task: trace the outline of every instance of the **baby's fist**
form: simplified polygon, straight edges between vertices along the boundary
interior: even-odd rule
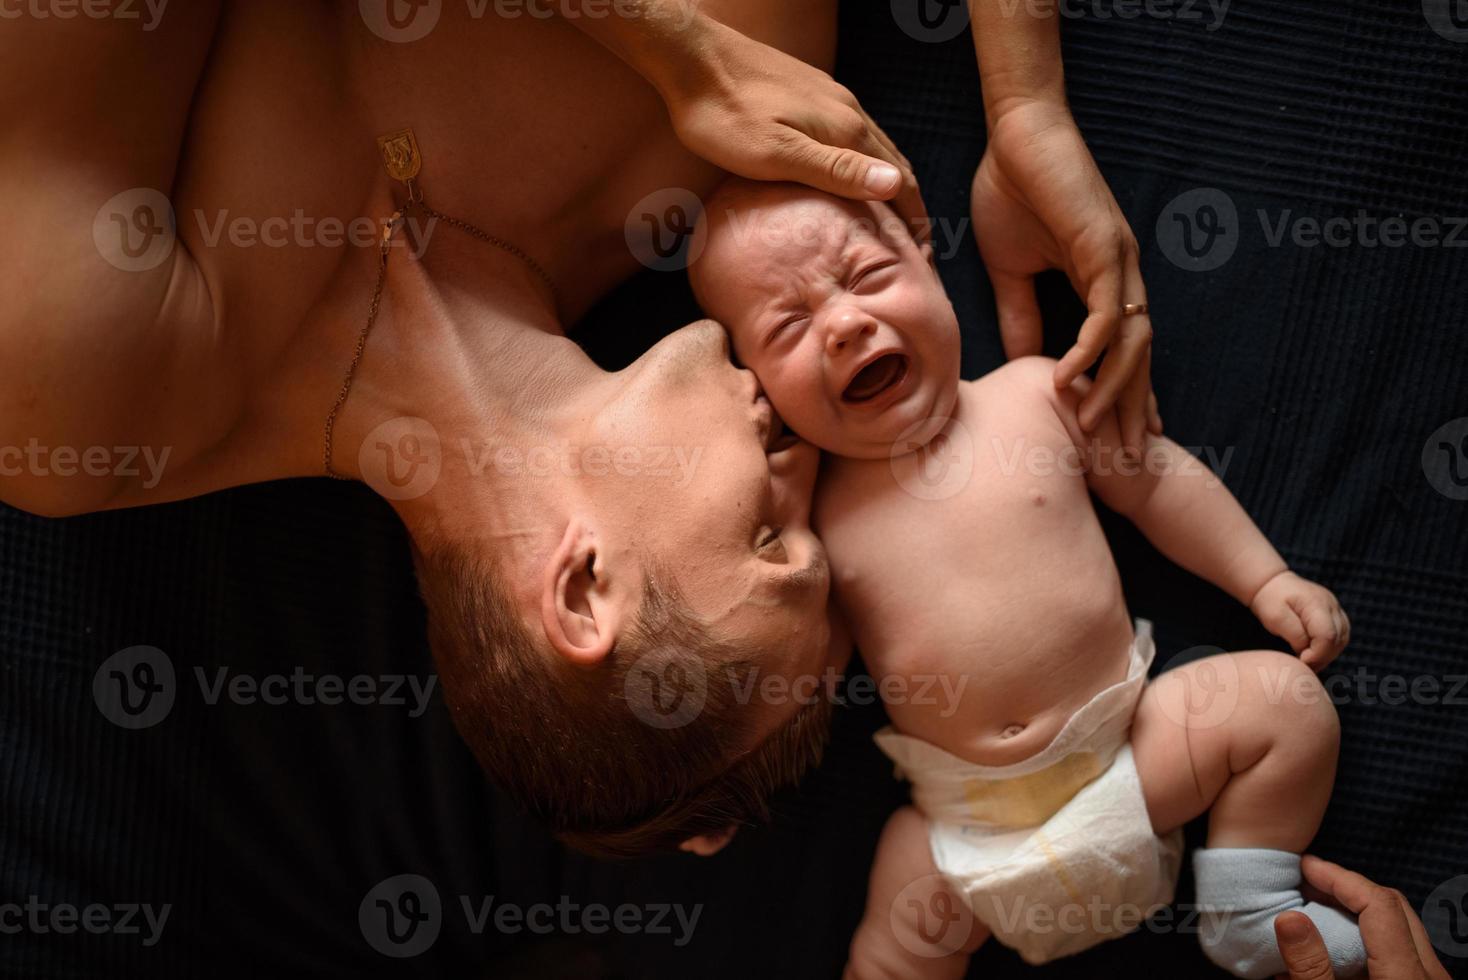
[[[1307,666],[1317,673],[1338,656],[1349,641],[1350,623],[1336,598],[1329,590],[1290,571],[1283,571],[1267,581],[1258,591],[1250,604],[1250,609],[1268,630],[1286,640]]]

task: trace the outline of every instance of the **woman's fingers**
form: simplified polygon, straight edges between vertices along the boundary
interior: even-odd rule
[[[1064,387],[1092,366],[1111,342],[1122,322],[1121,309],[1125,284],[1125,270],[1121,249],[1106,247],[1099,251],[1093,246],[1083,248],[1080,242],[1061,247],[1070,249],[1069,254],[1065,254],[1066,271],[1074,289],[1087,303],[1088,315],[1080,330],[1075,345],[1062,357],[1056,372],[1056,387]],[[1113,388],[1106,397],[1104,408],[1109,409],[1120,390]],[[1082,421],[1083,428],[1089,430],[1091,426]],[[1093,408],[1092,413],[1098,417],[1100,412]]]
[[[1115,405],[1123,390],[1143,370],[1145,358],[1151,342],[1151,328],[1145,317],[1129,317],[1122,322],[1099,371],[1096,383],[1078,408],[1081,426],[1089,432],[1105,412]],[[1151,381],[1145,379],[1148,388]],[[1139,402],[1138,409],[1144,404]]]
[[[1013,274],[990,269],[990,278],[994,289],[1001,337],[1005,354],[1008,359],[1041,353],[1043,338],[1043,323],[1031,276]]]
[[[1148,400],[1150,393],[1150,349],[1143,352],[1141,363],[1131,378],[1126,382],[1117,401],[1117,416],[1120,424],[1123,446],[1139,460],[1146,448],[1146,436],[1148,428]]]
[[[1139,454],[1145,450],[1147,431],[1152,430],[1154,418],[1156,422],[1155,434],[1160,435],[1160,417],[1157,412],[1151,384],[1152,334],[1150,315],[1146,313],[1123,319],[1134,319],[1145,323],[1147,336],[1140,363],[1118,400],[1118,413],[1121,425],[1124,445]],[[1124,249],[1125,274],[1124,303],[1143,304],[1147,303],[1147,294],[1140,270],[1139,252],[1133,245]]]
[[[1088,430],[1114,403],[1117,407],[1124,447],[1139,455],[1145,447],[1148,401],[1151,390],[1150,373],[1151,323],[1149,314],[1122,315],[1123,303],[1145,305],[1147,300],[1135,247],[1124,245],[1118,252],[1122,284],[1115,305],[1117,324],[1109,341],[1109,348],[1094,386],[1080,407],[1081,425]]]
[[[1060,359],[1055,378],[1057,387],[1066,387],[1078,376],[1092,366],[1110,342],[1120,323],[1120,294],[1119,283],[1109,281],[1092,288],[1088,301],[1089,313],[1072,348]],[[1114,391],[1107,403],[1108,408],[1115,397]]]

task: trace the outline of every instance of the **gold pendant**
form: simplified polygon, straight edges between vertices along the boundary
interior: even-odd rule
[[[416,138],[411,128],[406,128],[377,138],[377,142],[391,178],[407,183],[416,178],[421,169],[422,162]]]

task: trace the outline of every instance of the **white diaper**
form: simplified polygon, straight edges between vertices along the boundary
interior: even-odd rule
[[[1134,931],[1155,909],[1172,902],[1184,847],[1180,828],[1160,838],[1153,831],[1127,737],[1155,652],[1150,621],[1137,619],[1127,678],[1099,692],[1070,718],[1046,748],[1021,762],[1001,767],[982,766],[958,758],[928,742],[885,728],[874,736],[880,748],[897,763],[897,774],[911,781],[914,804],[928,817],[930,845],[935,864],[999,941],[1016,950],[1029,964],[1040,964]]]

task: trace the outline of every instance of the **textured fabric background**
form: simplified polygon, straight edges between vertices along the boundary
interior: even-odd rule
[[[870,857],[883,820],[906,796],[868,738],[884,719],[876,705],[841,710],[826,766],[780,804],[781,821],[704,862],[682,856],[610,867],[565,854],[485,788],[436,698],[420,718],[407,707],[209,704],[198,675],[283,673],[432,676],[404,538],[391,512],[364,489],[305,480],[248,488],[167,507],[54,522],[0,509],[0,902],[170,904],[163,937],[22,932],[0,936],[0,975],[25,977],[364,976],[836,977],[861,909]],[[1235,0],[1215,29],[1210,8],[1177,3],[1171,16],[1122,17],[1123,7],[1072,3],[1063,28],[1074,113],[1140,239],[1156,329],[1155,384],[1169,433],[1182,444],[1230,454],[1222,476],[1292,563],[1337,591],[1353,619],[1353,645],[1330,671],[1344,729],[1337,791],[1314,850],[1401,889],[1468,953],[1459,920],[1468,874],[1468,690],[1444,697],[1468,668],[1468,503],[1434,490],[1452,475],[1428,440],[1441,425],[1468,416],[1468,264],[1463,247],[1272,246],[1265,229],[1303,217],[1435,217],[1445,231],[1468,207],[1468,30],[1448,39],[1428,25],[1445,2]],[[969,35],[932,43],[899,31],[889,2],[844,3],[839,73],[915,162],[933,215],[959,231],[984,137]],[[1157,622],[1159,669],[1212,647],[1278,646],[1230,599],[1161,561],[1130,528],[1108,520],[1133,612]],[[668,934],[477,932],[465,911],[494,903],[678,905],[699,916],[689,943]],[[972,976],[1208,976],[1190,931],[1143,932],[1037,971],[992,943],[976,957]],[[679,278],[649,274],[612,297],[586,327],[587,342],[608,365],[623,362],[693,313]],[[156,727],[128,732],[105,721],[93,700],[93,677],[114,652],[143,643],[164,651],[176,674],[172,711]],[[357,913],[379,882],[407,872],[427,877],[440,897],[442,933],[425,954],[389,960],[369,946]],[[1002,362],[990,295],[971,237],[962,233],[941,268],[965,330],[964,372],[970,378]],[[1171,204],[1196,189],[1234,206],[1232,258],[1206,273],[1172,261],[1158,235],[1201,212]],[[1044,294],[1051,354],[1064,350],[1081,312],[1062,279],[1048,278]],[[1438,697],[1396,702],[1386,675],[1439,681]]]

